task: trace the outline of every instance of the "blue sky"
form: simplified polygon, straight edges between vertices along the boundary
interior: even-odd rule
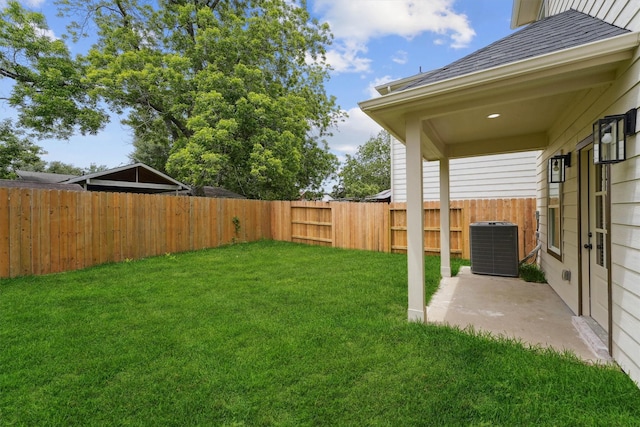
[[[380,127],[359,110],[358,102],[377,96],[374,86],[444,66],[511,33],[510,24],[512,0],[309,0],[308,6],[313,16],[330,24],[335,37],[333,45],[329,49],[328,57],[333,69],[330,80],[326,85],[327,93],[335,96],[340,107],[350,116],[334,130],[334,136],[327,139],[332,151],[343,161],[345,154],[353,154],[360,145],[379,132]],[[47,161],[61,161],[85,168],[92,163],[114,167],[129,164],[128,154],[132,151],[131,136],[128,129],[119,123],[119,118],[114,116],[104,130],[95,136],[75,136],[68,141],[50,140],[36,142],[49,153],[42,158]],[[53,36],[58,36],[64,32],[63,22],[56,18],[52,0],[29,0],[22,3],[46,14]],[[12,112],[8,106],[0,103],[0,117],[11,116]],[[7,83],[0,80],[0,97],[7,92]],[[77,54],[82,47],[71,47]]]

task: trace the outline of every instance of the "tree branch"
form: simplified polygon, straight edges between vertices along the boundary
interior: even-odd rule
[[[147,99],[140,99],[139,102],[141,103],[145,103],[161,115],[165,120],[169,120],[185,137],[190,137],[192,133],[189,131],[183,123],[172,115],[166,112],[163,107],[154,103]]]
[[[24,77],[18,74],[2,68],[0,68],[0,76],[2,76],[18,81],[29,81],[27,80],[22,80],[25,78]]]
[[[122,4],[122,2],[118,0],[117,2],[116,0],[116,6],[117,6],[120,13],[123,18],[123,23],[125,27],[130,28],[130,24],[128,15],[126,11],[126,10]]]

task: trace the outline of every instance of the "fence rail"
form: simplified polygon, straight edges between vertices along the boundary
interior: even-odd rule
[[[406,252],[406,204],[279,201],[271,202],[262,201],[171,196],[8,188],[0,188],[0,277],[44,274],[78,269],[98,264],[219,246],[237,241],[250,241],[270,239],[344,248],[389,252]],[[451,251],[454,256],[469,257],[469,223],[488,220],[507,221],[518,224],[520,258],[535,246],[535,199],[452,201],[450,213],[451,235]],[[438,254],[440,245],[440,212],[438,202],[424,202],[424,232],[425,254]]]
[[[273,239],[344,248],[404,253],[407,249],[407,240],[406,203],[390,203],[294,202],[278,202],[278,215],[289,220],[272,222],[278,228],[272,229]],[[536,200],[532,198],[519,198],[517,199],[485,199],[452,201],[450,208],[450,246],[452,255],[466,258],[470,258],[469,225],[475,222],[488,221],[502,221],[511,222],[518,225],[519,258],[522,258],[535,247],[536,224],[535,220]],[[440,253],[440,214],[439,201],[424,202],[424,241],[425,253],[433,255]]]

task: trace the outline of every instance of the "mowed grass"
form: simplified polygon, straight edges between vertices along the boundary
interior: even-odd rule
[[[110,265],[69,273],[0,281],[0,425],[121,425],[312,426],[526,425],[611,426],[640,425],[640,391],[626,375],[611,367],[589,366],[568,355],[528,348],[516,342],[496,339],[451,328],[406,322],[406,256],[332,249],[277,242],[260,242]],[[429,289],[434,290],[439,280],[439,258],[426,258]]]

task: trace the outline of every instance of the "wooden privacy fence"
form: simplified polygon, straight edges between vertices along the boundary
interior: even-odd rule
[[[357,249],[377,251],[389,251],[389,213],[387,204],[371,203],[317,202],[272,202],[272,235],[275,240],[291,241],[301,243],[352,249]]]
[[[407,226],[406,203],[390,203],[298,202],[273,202],[272,207],[272,235],[274,239],[318,245],[388,252],[407,253]],[[470,258],[469,227],[471,223],[484,221],[504,221],[518,224],[519,257],[522,258],[535,247],[536,222],[535,218],[536,202],[535,198],[520,198],[518,199],[492,199],[452,201],[450,208],[450,246],[452,255],[466,258]],[[426,254],[437,255],[440,250],[440,216],[439,201],[424,202],[424,245]]]
[[[0,188],[0,277],[41,274],[73,270],[103,263],[219,246],[237,241],[250,241],[269,239],[353,249],[389,252],[406,252],[406,203],[371,203],[262,201],[157,195],[6,188]],[[474,222],[494,220],[518,224],[520,259],[535,246],[535,199],[503,199],[452,201],[450,213],[451,235],[451,253],[469,259],[469,225]],[[438,202],[424,202],[424,232],[425,254],[438,254],[440,245],[440,212]]]
[[[150,256],[219,246],[236,241],[248,241],[271,238],[269,216],[264,214],[269,210],[268,202],[258,201],[158,195],[0,188],[0,277],[13,277],[21,275],[42,274],[73,270],[103,263],[143,258]]]

